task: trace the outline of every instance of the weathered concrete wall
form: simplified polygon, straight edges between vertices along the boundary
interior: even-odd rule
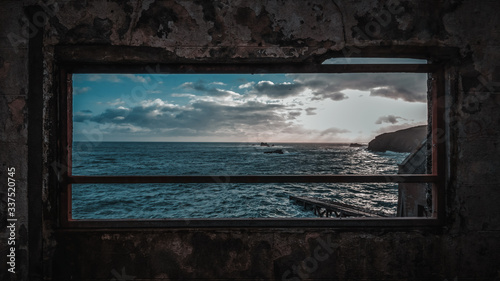
[[[500,172],[500,117],[498,87],[490,82],[500,81],[500,69],[498,1],[416,1],[339,1],[278,1],[61,1],[55,10],[41,3],[41,11],[47,16],[28,17],[35,24],[43,27],[43,85],[30,85],[28,48],[42,48],[28,42],[27,37],[35,37],[42,29],[30,30],[25,23],[23,10],[37,1],[2,1],[0,5],[0,122],[1,185],[6,186],[6,167],[15,167],[17,184],[16,203],[17,230],[16,277],[6,270],[7,241],[6,216],[6,187],[0,190],[1,264],[0,280],[28,280],[28,274],[34,279],[42,276],[49,280],[129,280],[152,279],[165,280],[215,278],[262,280],[278,279],[293,280],[315,279],[336,280],[360,279],[427,280],[500,279]],[[303,61],[325,58],[332,54],[343,55],[369,54],[374,49],[400,45],[409,50],[418,47],[456,47],[460,55],[447,68],[447,106],[450,112],[445,136],[449,146],[450,165],[446,195],[446,225],[437,229],[420,230],[368,229],[188,229],[60,231],[56,229],[56,193],[51,166],[56,139],[53,133],[55,124],[54,47],[60,45],[131,46],[162,53],[165,61]],[[43,216],[43,227],[28,226],[28,165],[37,154],[44,157],[41,191],[42,210],[35,211]],[[28,123],[28,117],[36,111],[30,105],[28,86],[41,88],[44,103],[38,105],[43,117],[43,148],[28,155],[28,133],[36,129]],[[36,233],[42,233],[43,249],[36,242]],[[131,60],[151,62],[134,56],[129,54]]]
[[[7,36],[11,32],[18,34],[25,33],[21,19],[23,12],[23,4],[16,1],[9,1],[0,4],[0,40],[0,157],[0,230],[0,253],[0,262],[1,266],[0,279],[5,280],[27,280],[28,272],[28,217],[27,181],[28,167],[28,126],[27,122],[28,72],[28,44],[20,44],[17,49],[13,49]],[[17,200],[14,203],[15,213],[13,217],[9,217],[8,206],[8,170],[12,166],[15,170],[14,180],[16,184],[15,193],[11,198]],[[7,262],[12,258],[6,256],[11,254],[10,250],[12,246],[16,247],[15,256],[15,275],[9,272]],[[11,232],[7,227],[12,223],[15,223],[16,230],[13,237],[15,245],[8,244]],[[18,222],[7,222],[7,218],[15,218]]]

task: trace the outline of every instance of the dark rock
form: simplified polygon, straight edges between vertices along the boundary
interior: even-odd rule
[[[284,151],[281,149],[276,149],[278,150],[266,151],[263,153],[270,154],[274,154],[272,153],[279,154],[284,154]]]
[[[362,144],[356,143],[352,143],[348,146],[353,147],[362,147],[365,145]]]
[[[415,149],[426,139],[427,133],[427,126],[423,125],[393,132],[379,135],[369,142],[368,146],[368,150],[373,151],[383,152],[387,151],[402,152],[411,152]]]

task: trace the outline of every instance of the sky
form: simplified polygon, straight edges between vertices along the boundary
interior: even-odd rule
[[[346,143],[355,142],[366,143],[379,134],[427,123],[427,74],[415,73],[287,74],[93,74],[73,74],[73,141],[177,141],[210,142],[335,142]],[[403,60],[349,59],[348,63],[425,63],[425,61]],[[325,61],[325,63],[346,63],[345,59]]]

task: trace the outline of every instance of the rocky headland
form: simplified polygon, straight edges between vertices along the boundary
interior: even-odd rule
[[[368,150],[372,151],[381,152],[389,151],[400,152],[411,152],[415,149],[426,139],[427,133],[427,126],[423,125],[401,130],[399,130],[394,132],[386,133],[376,136],[373,140],[369,142],[368,146]]]

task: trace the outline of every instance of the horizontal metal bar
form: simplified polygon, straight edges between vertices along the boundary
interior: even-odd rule
[[[277,73],[373,73],[377,73],[381,72],[385,73],[392,72],[428,73],[436,71],[439,66],[432,64],[324,64],[304,64],[294,63],[290,64],[278,63],[272,64],[181,64],[131,65],[111,65],[89,64],[69,64],[63,65],[68,72],[77,73],[132,73],[155,74],[201,74],[206,73],[229,74],[254,74]]]
[[[97,183],[107,184],[112,183],[361,183],[365,182],[370,183],[405,183],[428,182],[437,182],[440,177],[433,175],[395,174],[397,175],[243,175],[223,176],[219,175],[195,176],[100,176],[68,176],[68,184]]]
[[[306,227],[337,228],[343,229],[347,227],[351,229],[359,228],[366,231],[368,227],[372,227],[380,229],[380,227],[397,228],[397,229],[406,228],[434,227],[439,225],[439,220],[435,218],[405,217],[389,217],[385,218],[286,218],[217,218],[209,219],[205,218],[199,219],[188,218],[182,219],[144,219],[102,220],[72,220],[68,221],[68,225],[69,231],[78,231],[78,229],[88,229],[105,230],[114,229],[135,230],[144,231],[144,228],[160,229],[173,228],[233,228],[254,227],[291,228],[298,227],[302,228]],[[59,231],[65,231],[64,228]]]

